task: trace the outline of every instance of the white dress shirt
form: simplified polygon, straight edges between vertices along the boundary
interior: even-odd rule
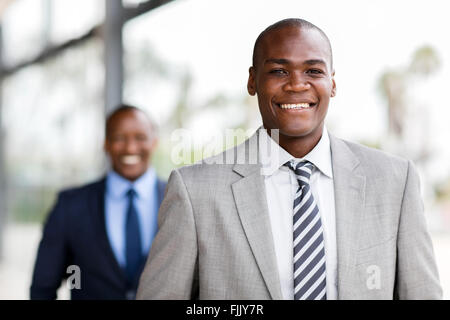
[[[265,179],[266,195],[275,251],[278,266],[281,288],[283,299],[290,300],[294,299],[293,258],[293,201],[299,184],[292,171],[283,164],[293,159],[297,161],[307,160],[315,165],[310,181],[311,190],[318,206],[323,227],[323,233],[325,245],[326,271],[326,287],[328,300],[337,300],[337,256],[335,210],[333,177],[329,136],[325,126],[322,137],[316,146],[304,157],[300,159],[294,157],[276,143],[262,127],[259,132],[260,146],[262,141],[267,141],[266,148],[259,148],[259,154],[263,168],[262,173]],[[267,150],[271,150],[271,156]]]

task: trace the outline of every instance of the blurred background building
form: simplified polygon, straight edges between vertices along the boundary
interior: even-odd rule
[[[218,144],[220,149],[226,146],[220,138],[228,128],[241,128],[250,132],[261,124],[256,99],[247,95],[246,85],[254,41],[265,27],[283,18],[300,17],[315,23],[327,33],[333,46],[338,95],[332,99],[326,126],[335,135],[413,159],[420,171],[427,219],[433,237],[445,298],[450,297],[450,214],[450,125],[450,103],[447,97],[450,80],[450,42],[446,33],[450,29],[449,4],[445,0],[413,1],[396,1],[318,0],[313,2],[300,0],[227,0],[0,0],[0,299],[27,299],[33,265],[44,219],[54,202],[57,191],[66,187],[80,185],[101,176],[107,163],[102,149],[105,114],[122,101],[146,109],[160,127],[160,144],[153,161],[159,175],[166,178],[177,164],[171,158],[175,142],[172,132],[181,127],[192,133],[192,141],[187,147],[193,153],[192,162],[202,156],[205,145]],[[60,298],[69,297],[63,287]]]

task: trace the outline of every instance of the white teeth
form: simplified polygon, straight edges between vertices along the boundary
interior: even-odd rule
[[[121,162],[127,165],[134,165],[140,162],[141,157],[138,155],[128,155],[126,156],[122,156],[121,158]]]
[[[279,106],[283,109],[300,109],[309,108],[310,106],[310,104],[308,103],[301,103],[299,104],[282,104]]]

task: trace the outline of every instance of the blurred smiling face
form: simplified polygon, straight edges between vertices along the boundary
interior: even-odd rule
[[[118,113],[111,118],[109,124],[104,147],[110,157],[114,171],[115,171],[123,177],[131,181],[135,180],[145,173],[148,168],[150,157],[156,145],[156,139],[152,134],[152,128],[149,119],[141,112],[137,110],[127,110]]]
[[[252,95],[256,94],[265,129],[280,129],[280,140],[289,138],[305,138],[319,141],[321,136],[330,98],[334,96],[336,88],[334,80],[334,72],[331,65],[331,53],[327,41],[318,30],[301,28],[294,26],[287,26],[270,31],[264,36],[256,53],[255,66],[251,67],[248,84],[248,92]]]

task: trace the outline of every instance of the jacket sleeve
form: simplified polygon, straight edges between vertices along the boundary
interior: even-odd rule
[[[411,161],[409,162],[407,175],[401,208],[397,244],[397,265],[395,295],[395,299],[442,299],[442,290],[439,281],[438,271],[435,260],[431,238],[428,232],[425,218],[423,204],[421,198],[419,176]]]
[[[30,299],[55,299],[57,290],[60,286],[66,270],[68,258],[68,253],[65,230],[65,203],[63,194],[59,194],[55,207],[51,211],[45,223],[42,238],[40,242],[35,263],[30,292]]]
[[[197,276],[197,239],[193,209],[186,186],[180,173],[176,169],[170,174],[165,196],[158,215],[158,224],[159,230],[153,242],[147,262],[140,279],[137,295],[137,299],[187,299],[196,298],[198,285]]]

